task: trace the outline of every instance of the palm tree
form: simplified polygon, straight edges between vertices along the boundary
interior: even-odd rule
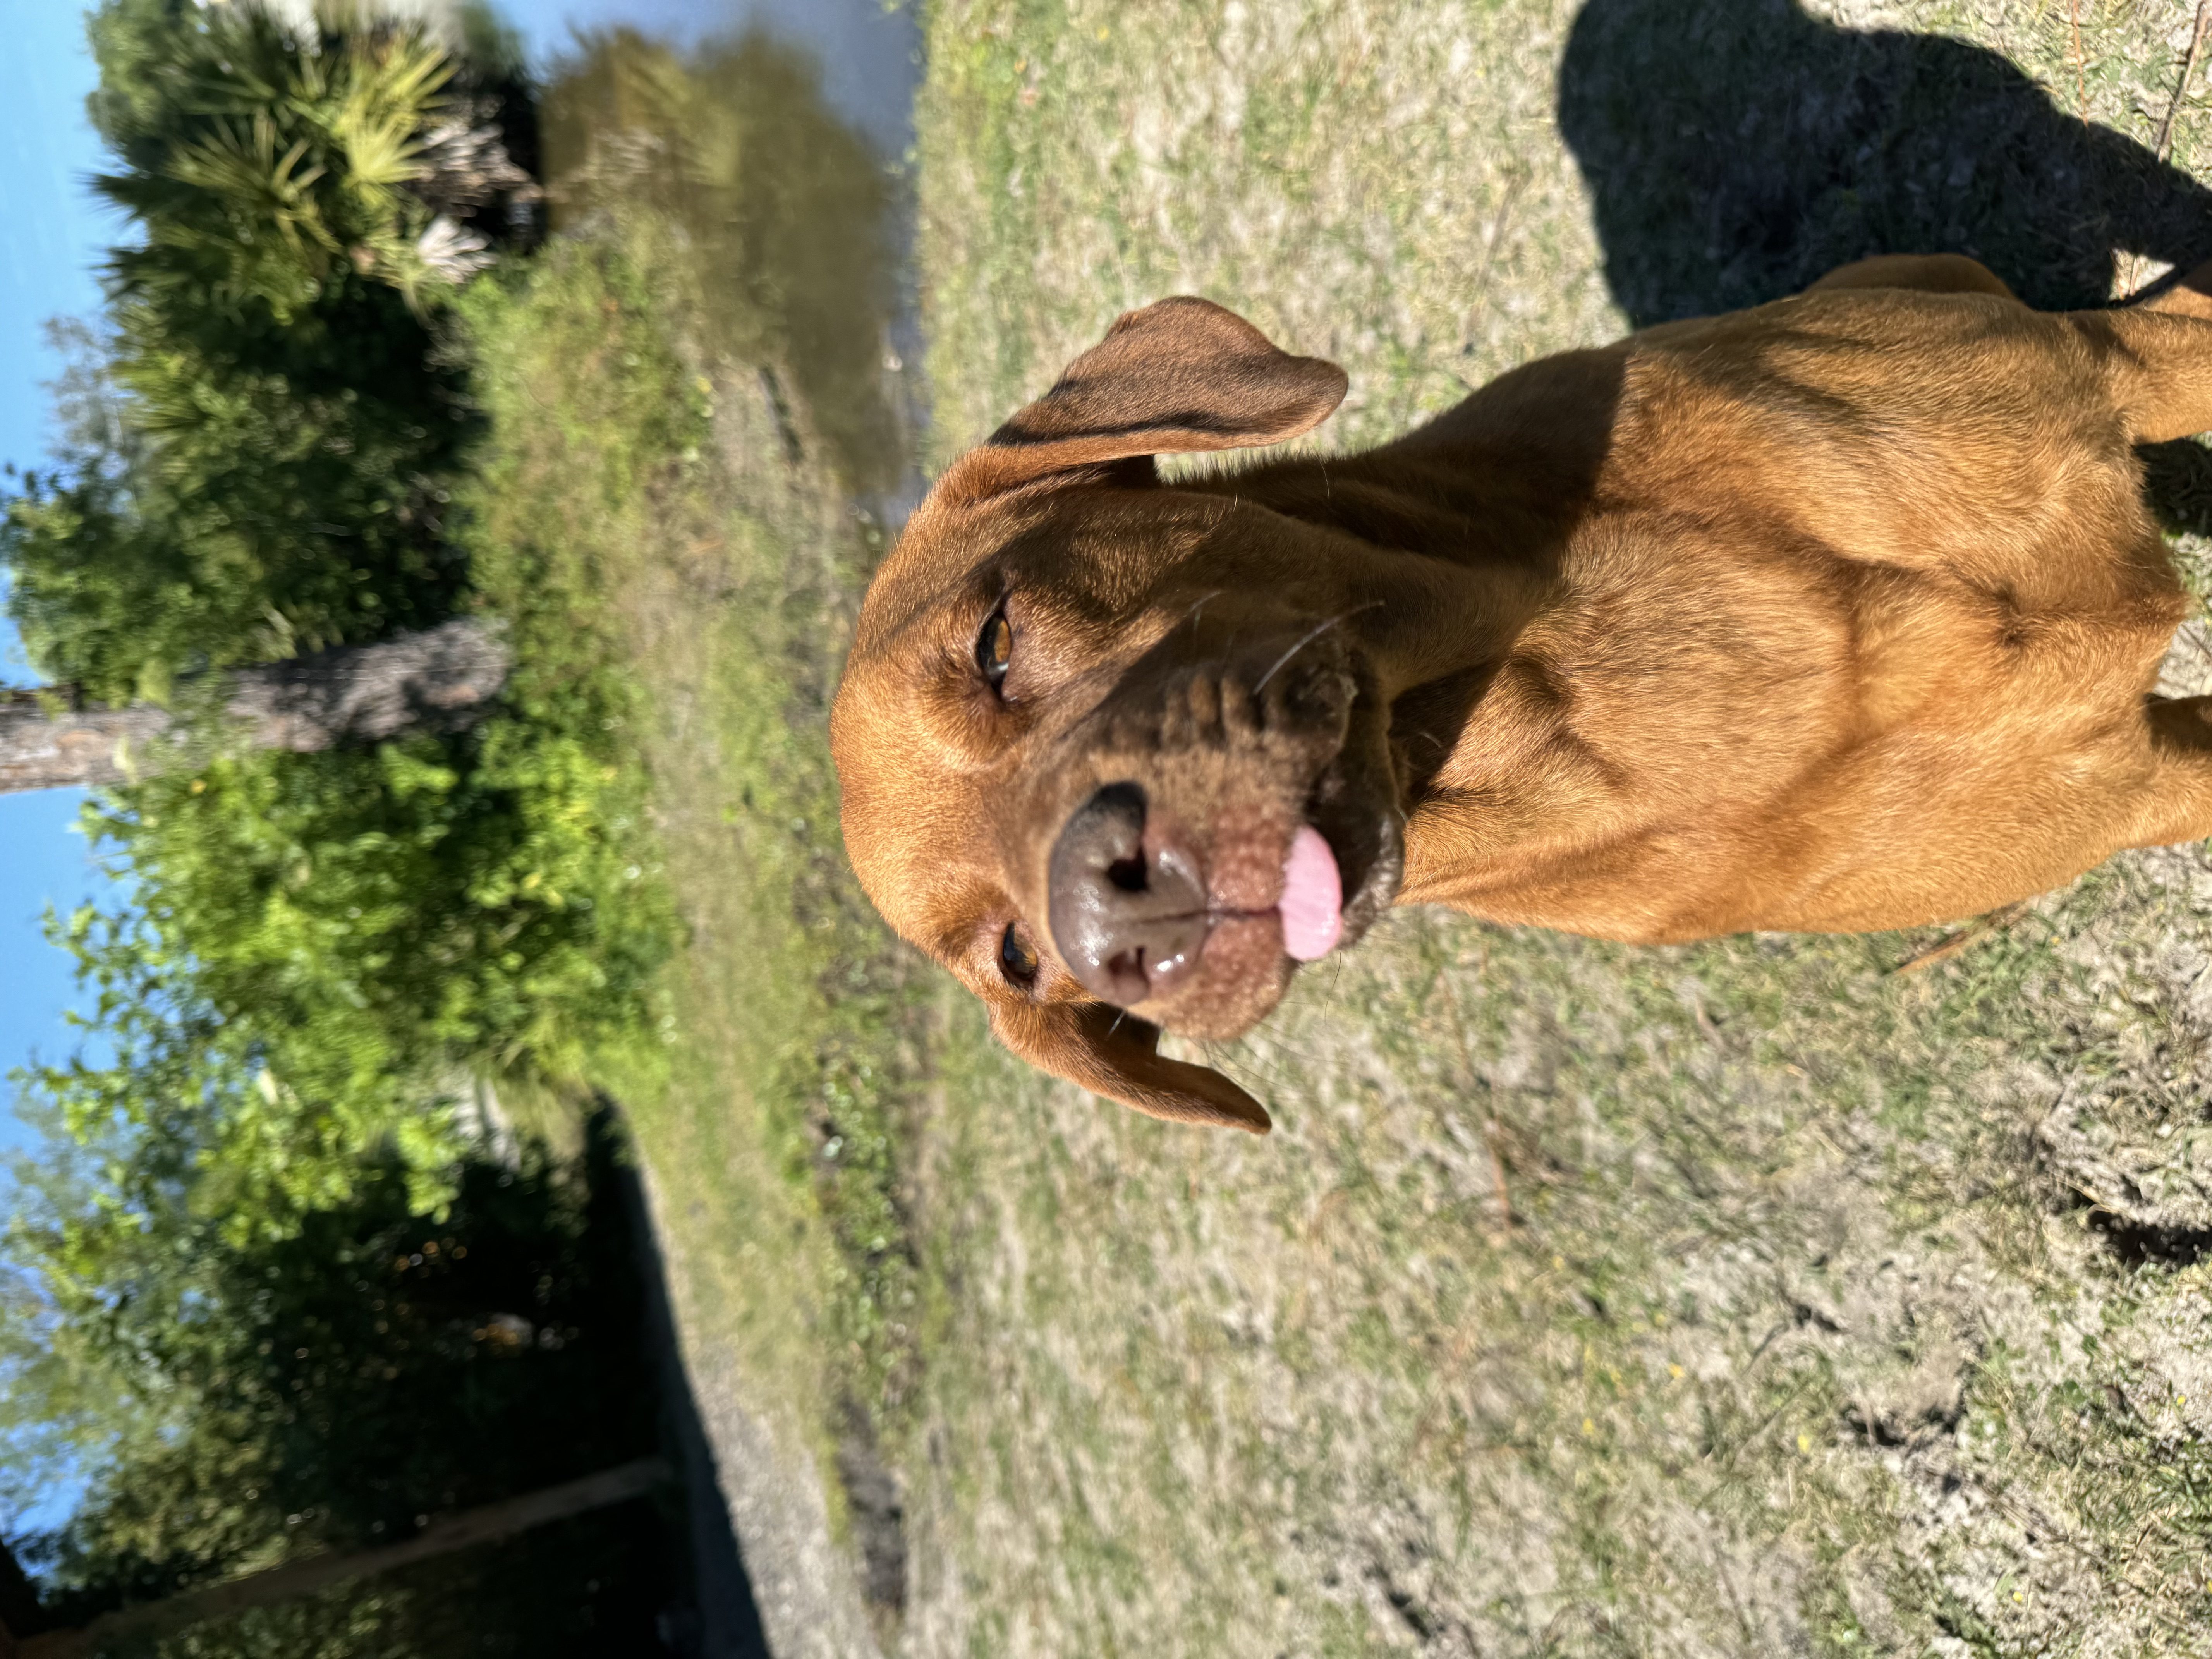
[[[280,325],[310,309],[344,267],[398,289],[416,304],[436,273],[418,248],[434,216],[424,189],[441,154],[453,151],[447,88],[458,66],[418,26],[381,23],[336,31],[300,29],[254,6],[229,6],[181,35],[183,48],[151,72],[168,95],[112,113],[124,169],[97,179],[97,188],[145,228],[143,246],[116,251],[109,269],[118,301],[237,308],[258,301]]]
[[[451,616],[465,591],[465,556],[449,538],[445,504],[478,418],[435,317],[449,286],[487,261],[466,215],[533,189],[483,122],[482,64],[463,67],[419,27],[326,13],[324,23],[300,25],[242,0],[200,9],[166,0],[107,0],[89,25],[103,79],[90,111],[115,160],[98,188],[131,214],[142,234],[108,259],[109,315],[94,351],[113,420],[0,501],[0,556],[12,569],[10,607],[42,672],[109,703],[165,700],[170,679],[374,640]]]

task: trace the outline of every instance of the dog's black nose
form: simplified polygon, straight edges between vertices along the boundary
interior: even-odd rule
[[[1178,847],[1146,843],[1147,798],[1135,782],[1118,782],[1102,787],[1068,819],[1054,846],[1048,869],[1049,927],[1062,958],[1084,985],[1105,1001],[1127,1007],[1167,990],[1193,968],[1209,930],[1206,888],[1194,859]]]

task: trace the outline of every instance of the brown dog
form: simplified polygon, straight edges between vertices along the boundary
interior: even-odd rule
[[[1942,256],[1865,261],[1787,301],[1539,362],[1507,374],[1412,434],[1358,457],[1284,459],[1162,481],[1152,457],[1277,443],[1322,422],[1346,388],[1334,365],[1285,355],[1226,310],[1186,297],[1128,313],[1050,390],[940,477],[870,587],[832,724],[848,854],[884,915],[984,998],[1000,1039],[1043,1068],[1153,1115],[1266,1130],[1267,1112],[1224,1077],[1158,1054],[1158,1028],[1224,1038],[1268,1012],[1296,965],[1354,939],[1394,900],[1631,941],[1679,941],[1746,929],[1872,931],[1970,915],[2059,884],[2121,848],[2212,835],[2212,700],[2161,701],[2149,690],[2185,599],[2142,495],[2134,445],[2212,428],[2212,266],[2148,307],[2064,315],[2033,313],[1972,260]]]

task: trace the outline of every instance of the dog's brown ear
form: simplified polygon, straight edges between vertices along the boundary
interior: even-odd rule
[[[1170,1060],[1158,1053],[1160,1027],[1101,1003],[1035,1005],[993,1010],[994,1031],[1011,1050],[1056,1076],[1151,1116],[1177,1121],[1237,1128],[1263,1135],[1273,1124],[1266,1109],[1237,1085],[1209,1068]]]
[[[1146,478],[1153,454],[1213,451],[1279,442],[1310,430],[1334,411],[1348,389],[1346,374],[1332,362],[1285,354],[1243,318],[1206,300],[1187,296],[1167,299],[1121,316],[1099,345],[1077,357],[1047,395],[1027,406],[946,471],[933,493],[953,504],[977,501],[1054,475],[1142,461]]]

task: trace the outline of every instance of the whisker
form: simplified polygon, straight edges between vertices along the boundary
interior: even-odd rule
[[[1327,619],[1310,631],[1279,657],[1253,688],[1253,695],[1256,696],[1280,669],[1328,629],[1356,615],[1379,607],[1383,601],[1378,600],[1358,606]]]
[[[1213,590],[1202,595],[1193,604],[1176,626],[1177,629],[1186,623],[1194,624],[1204,605],[1212,599],[1220,596],[1224,590]]]

